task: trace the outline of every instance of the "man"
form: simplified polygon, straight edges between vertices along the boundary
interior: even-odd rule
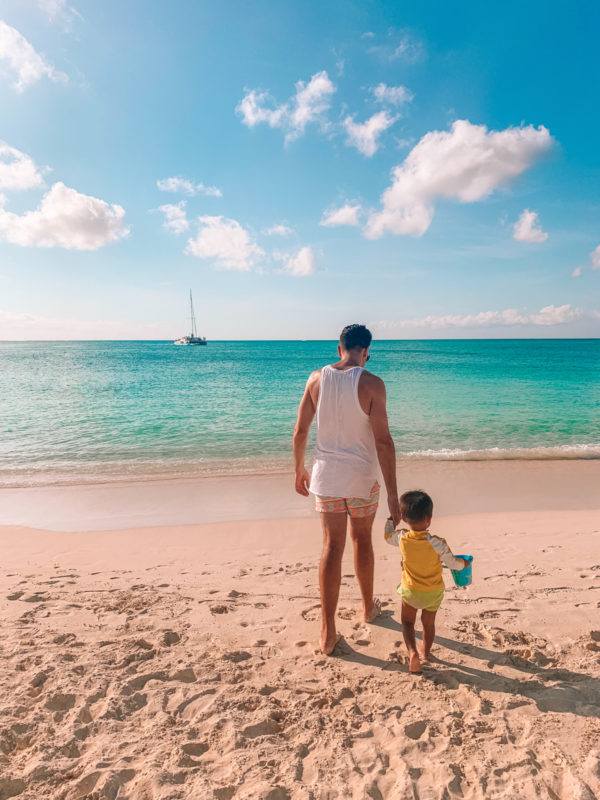
[[[350,532],[354,548],[354,562],[363,604],[363,619],[370,623],[380,614],[380,604],[373,596],[374,558],[371,535],[379,497],[377,478],[379,462],[387,491],[389,510],[395,526],[401,521],[396,482],[395,448],[389,430],[386,408],[385,382],[363,368],[368,360],[372,335],[364,325],[352,324],[343,329],[338,347],[339,361],[314,372],[309,378],[299,407],[293,442],[295,465],[295,490],[303,496],[314,493],[323,528],[323,547],[319,572],[322,618],[321,651],[328,655],[332,653],[338,639],[335,623],[335,617],[341,581],[341,563],[346,540],[347,518],[350,517]],[[314,465],[310,479],[304,463],[308,433],[316,413],[317,419],[317,438]]]

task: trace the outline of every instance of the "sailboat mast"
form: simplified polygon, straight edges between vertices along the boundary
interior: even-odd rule
[[[196,328],[196,324],[194,311],[192,297],[192,292],[190,288],[190,307],[191,317],[192,332],[191,334],[193,338],[197,336]]]

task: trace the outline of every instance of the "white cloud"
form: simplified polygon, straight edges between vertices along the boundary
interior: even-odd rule
[[[484,198],[532,165],[551,145],[553,140],[548,130],[542,126],[536,129],[532,125],[490,132],[485,125],[474,125],[466,120],[457,120],[448,131],[433,131],[425,135],[412,149],[402,164],[395,167],[392,173],[392,183],[381,197],[382,209],[370,215],[364,234],[369,238],[379,238],[387,232],[420,236],[429,228],[434,214],[434,200],[441,197],[455,198],[462,202],[473,202]]]
[[[253,127],[261,122],[265,122],[271,127],[283,127],[283,122],[288,112],[288,108],[286,104],[278,106],[274,109],[269,109],[264,107],[264,103],[270,101],[270,96],[268,92],[262,92],[250,89],[240,102],[236,108],[236,112],[241,114],[243,123],[249,127]]]
[[[402,34],[398,41],[396,38],[397,34],[390,31],[389,38],[397,40],[383,45],[375,45],[369,48],[367,52],[375,54],[385,60],[391,61],[396,60],[402,60],[408,63],[415,63],[420,60],[425,56],[425,48],[422,42],[406,32]]]
[[[582,274],[582,267],[579,266],[572,270],[571,277],[575,277],[573,278],[580,277]]]
[[[572,308],[570,304],[566,304],[561,306],[550,305],[543,308],[536,314],[530,315],[530,323],[535,325],[548,326],[568,323],[580,318],[582,314],[581,310]]]
[[[64,339],[71,340],[94,339],[138,339],[142,338],[159,339],[166,339],[172,334],[165,326],[154,323],[141,324],[108,320],[76,319],[65,317],[55,318],[24,312],[7,311],[0,309],[0,340],[49,340]]]
[[[281,224],[277,224],[266,229],[264,232],[267,235],[274,235],[285,236],[289,235],[293,233],[293,229],[287,225]]]
[[[15,76],[14,88],[20,93],[31,84],[36,82],[44,76],[55,82],[66,81],[67,77],[62,73],[57,71],[38,54],[33,47],[21,33],[0,19],[0,62],[4,61]]]
[[[22,246],[45,247],[58,247],[77,250],[93,250],[128,235],[129,231],[123,220],[126,211],[119,205],[111,205],[102,200],[78,192],[59,182],[53,185],[43,198],[38,208],[20,215],[7,211],[0,205],[0,239]]]
[[[296,92],[295,105],[291,115],[292,132],[288,133],[287,138],[295,138],[303,133],[307,124],[319,118],[330,107],[330,98],[336,90],[325,70],[312,76],[307,85],[302,81],[296,82]]]
[[[29,156],[4,142],[0,140],[0,189],[26,189],[43,185],[43,179],[34,162]]]
[[[513,227],[514,232],[513,236],[515,240],[532,243],[540,243],[547,240],[549,234],[542,230],[537,212],[530,211],[529,209],[525,209],[521,214],[518,220]]]
[[[295,277],[305,277],[314,274],[315,268],[314,254],[310,246],[303,246],[296,255],[286,254],[276,254],[276,257],[284,262],[284,266],[281,271]]]
[[[299,80],[295,85],[296,94],[285,103],[270,108],[266,105],[272,102],[269,93],[255,90],[249,90],[236,108],[236,112],[241,115],[243,124],[252,127],[260,123],[265,123],[274,128],[280,128],[285,131],[285,142],[292,141],[303,134],[308,123],[315,122],[324,123],[324,115],[330,106],[331,98],[336,89],[325,70],[315,74],[308,83]]]
[[[360,224],[358,216],[361,209],[360,204],[354,205],[347,204],[337,209],[333,209],[325,212],[320,223],[321,226],[329,227],[344,226],[357,226]]]
[[[162,226],[176,234],[182,233],[189,229],[189,222],[187,218],[185,209],[186,201],[181,201],[176,204],[164,204],[157,209],[162,212],[165,218]]]
[[[67,0],[38,0],[37,5],[47,16],[49,21],[53,23],[62,20],[65,24],[68,31],[71,22],[74,17],[82,18],[80,14],[72,7],[67,4]]]
[[[590,254],[593,269],[600,269],[600,245],[598,245]]]
[[[195,255],[201,258],[214,259],[217,267],[242,271],[248,271],[260,257],[264,255],[264,251],[253,241],[248,231],[241,226],[236,220],[226,218],[222,216],[199,216],[198,221],[198,232],[194,238],[189,239],[185,252]]]
[[[355,147],[366,156],[371,157],[377,151],[379,144],[378,140],[381,133],[395,123],[398,117],[390,115],[385,109],[375,114],[363,123],[356,123],[351,116],[346,117],[343,124],[348,135],[347,144]]]
[[[47,14],[48,18],[52,21],[67,9],[66,0],[38,0],[37,4],[39,8]]]
[[[380,83],[378,86],[371,88],[371,91],[379,102],[388,104],[399,105],[403,103],[412,101],[413,95],[405,86],[388,86],[384,83]]]
[[[538,312],[529,313],[512,309],[506,309],[502,311],[488,311],[470,315],[444,315],[440,316],[430,315],[425,317],[384,323],[383,327],[392,328],[431,328],[435,329],[450,328],[470,328],[509,327],[522,325],[547,326],[565,324],[581,318],[583,314],[580,309],[572,308],[570,304],[559,306],[550,305],[543,308]]]
[[[176,176],[163,179],[157,180],[157,187],[162,191],[174,193],[184,193],[192,196],[196,194],[203,194],[207,196],[222,197],[222,192],[218,187],[212,186],[208,186],[202,183],[195,183],[180,176]]]

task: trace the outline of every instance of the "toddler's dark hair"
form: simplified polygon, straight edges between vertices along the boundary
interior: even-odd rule
[[[413,522],[420,522],[427,517],[431,517],[433,510],[433,502],[430,496],[426,493],[420,490],[412,490],[402,494],[399,500],[401,513],[403,518]]]

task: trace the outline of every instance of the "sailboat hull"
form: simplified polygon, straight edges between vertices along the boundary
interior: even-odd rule
[[[197,337],[184,336],[174,341],[174,345],[193,346],[206,346],[207,340]]]

